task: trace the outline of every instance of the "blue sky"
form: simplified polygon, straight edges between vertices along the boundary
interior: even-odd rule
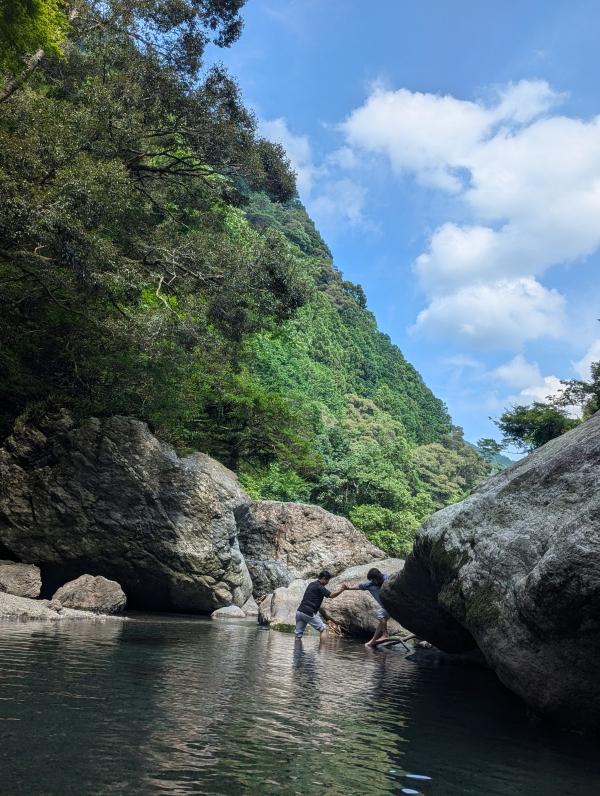
[[[498,434],[488,416],[497,417],[511,402],[527,403],[557,391],[559,379],[586,376],[591,362],[600,359],[598,272],[600,237],[600,102],[598,90],[600,5],[596,2],[487,2],[443,0],[410,3],[399,0],[247,0],[243,38],[218,57],[238,79],[247,103],[255,109],[265,135],[284,144],[297,171],[300,195],[346,277],[363,285],[378,322],[443,400],[469,440]]]

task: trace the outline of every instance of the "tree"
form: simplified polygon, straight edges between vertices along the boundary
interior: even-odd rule
[[[535,401],[531,406],[517,405],[504,412],[496,423],[504,437],[504,446],[513,445],[520,450],[530,451],[561,435],[576,426],[580,421],[566,416],[565,410],[553,405]]]
[[[68,27],[68,17],[60,0],[0,0],[0,71],[13,76],[19,74],[26,66],[25,59],[40,50],[59,56],[62,52],[62,46]]]
[[[582,410],[583,419],[587,419],[593,414],[600,409],[600,362],[595,362],[591,364],[590,372],[591,376],[590,381],[582,380],[562,380],[563,390],[559,396],[553,399],[552,403],[559,408],[563,408],[571,406],[580,406]]]

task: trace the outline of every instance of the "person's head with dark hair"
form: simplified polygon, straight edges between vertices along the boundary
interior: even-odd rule
[[[319,582],[320,582],[324,585],[326,585],[332,577],[330,572],[327,570],[323,570],[319,573],[318,578]]]
[[[384,576],[382,572],[377,568],[373,567],[368,571],[367,575],[367,579],[374,582],[379,586],[383,585],[384,580]]]

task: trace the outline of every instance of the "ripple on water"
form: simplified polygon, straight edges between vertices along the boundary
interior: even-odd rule
[[[430,657],[415,663],[394,651],[366,652],[361,644],[332,638],[321,648],[315,638],[298,644],[288,635],[269,632],[247,623],[226,625],[192,618],[138,617],[127,623],[100,622],[53,626],[31,624],[0,625],[0,765],[3,796],[89,794],[274,794],[396,794],[506,796],[576,796],[600,792],[600,769],[593,750],[577,737],[557,734],[528,724],[522,707],[489,673],[439,665]]]

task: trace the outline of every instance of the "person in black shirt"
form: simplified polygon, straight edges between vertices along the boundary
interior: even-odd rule
[[[331,577],[331,573],[326,570],[320,572],[317,580],[310,583],[305,590],[304,595],[296,613],[296,620],[295,635],[296,639],[301,639],[307,624],[311,625],[319,632],[321,640],[326,636],[326,627],[318,612],[324,598],[334,598],[347,589],[346,583],[331,593],[326,587]]]

